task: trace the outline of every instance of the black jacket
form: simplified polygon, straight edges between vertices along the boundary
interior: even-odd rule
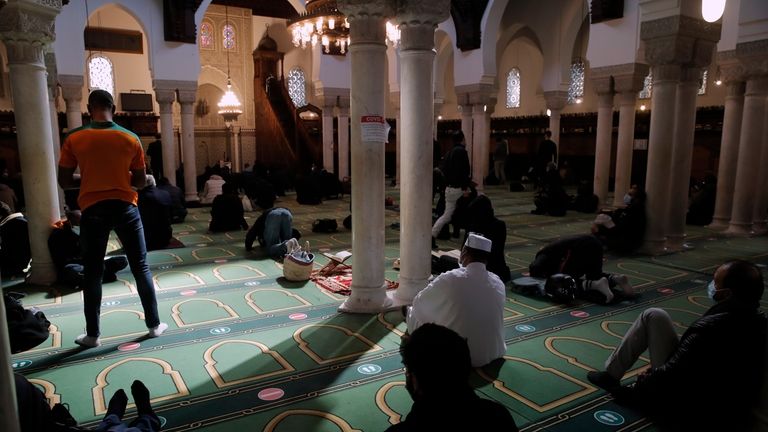
[[[212,203],[211,215],[212,217],[208,228],[212,232],[222,232],[248,229],[248,225],[244,218],[244,212],[241,200],[237,194],[229,193],[231,194],[222,194],[215,197]]]
[[[385,432],[436,431],[494,431],[517,432],[518,429],[510,413],[504,406],[492,401],[479,398],[470,388],[458,395],[445,395],[437,400],[421,401],[414,402],[410,412],[403,421],[388,428]]]
[[[591,235],[576,235],[567,237],[551,242],[538,252],[529,267],[531,277],[546,278],[557,273],[565,273],[576,279],[583,277],[590,279],[598,279],[603,276],[602,266],[603,262],[603,247],[599,239]]]
[[[183,222],[188,212],[185,205],[185,200],[183,191],[180,188],[169,183],[165,185],[157,186],[158,189],[168,192],[171,199],[171,215],[172,223],[179,223]]]
[[[463,189],[469,186],[471,178],[470,173],[470,166],[468,154],[463,144],[458,144],[453,147],[446,155],[441,166],[441,170],[446,180],[447,185],[450,187]]]
[[[155,250],[165,248],[172,238],[171,215],[171,198],[169,193],[154,186],[147,186],[139,191],[138,196],[138,206],[142,221],[147,250]]]
[[[726,300],[712,307],[686,330],[674,352],[664,365],[654,370],[624,395],[626,399],[642,408],[663,425],[675,430],[684,426],[686,430],[745,430],[741,422],[751,418],[750,409],[757,401],[765,368],[766,316],[756,309],[756,305],[749,306],[730,300]]]

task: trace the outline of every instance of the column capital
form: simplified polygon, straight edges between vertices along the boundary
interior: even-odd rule
[[[345,14],[350,24],[350,37],[351,45],[362,44],[379,44],[384,46],[386,37],[385,20],[393,15],[395,10],[394,3],[390,0],[382,0],[374,2],[367,0],[338,0],[338,9]]]
[[[675,15],[641,23],[641,38],[645,43],[645,57],[649,64],[654,65],[676,64],[700,68],[710,63],[715,44],[720,40],[721,23],[708,23],[702,19],[681,15]]]
[[[6,44],[9,64],[31,64],[44,65],[44,55],[43,48],[55,39],[54,25],[56,17],[60,12],[62,5],[62,0],[19,0],[9,3],[3,1],[5,5],[0,13],[0,39]]]
[[[190,105],[196,102],[197,82],[179,82],[179,85],[177,87],[177,99],[182,106],[186,105]]]
[[[58,75],[58,82],[62,89],[62,95],[66,101],[78,101],[82,100],[82,94],[84,83],[84,77],[81,75]]]
[[[736,55],[742,65],[744,78],[748,79],[754,77],[768,75],[768,39],[736,44]]]
[[[398,0],[395,20],[400,25],[401,35],[401,51],[419,50],[428,51],[434,49],[434,31],[439,23],[446,20],[449,16],[450,4],[450,0],[434,0],[430,1],[416,0]]]
[[[559,110],[563,109],[566,105],[568,100],[568,91],[555,90],[553,91],[544,91],[543,93],[546,103],[547,108],[554,110]]]
[[[455,87],[457,98],[459,105],[489,104],[491,100],[496,94],[496,90],[492,84],[480,83],[475,84],[465,85]]]
[[[155,88],[155,99],[161,106],[165,104],[171,104],[175,101],[176,97],[176,93],[175,89],[167,89]]]
[[[648,73],[649,68],[648,65],[640,63],[628,63],[626,64],[606,66],[592,69],[592,77],[595,78],[609,76],[613,78],[613,89],[616,93],[620,93],[629,91],[637,93],[642,89],[644,80]]]
[[[609,75],[595,76],[593,75],[591,79],[593,88],[598,95],[604,95],[608,94],[613,95],[614,89],[613,78]]]

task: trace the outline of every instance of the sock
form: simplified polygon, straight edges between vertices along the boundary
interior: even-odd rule
[[[122,419],[125,413],[126,407],[128,401],[127,396],[123,389],[119,389],[112,397],[109,402],[107,411],[106,415],[115,414],[118,418]]]
[[[599,292],[605,296],[605,304],[610,303],[613,299],[614,295],[609,288],[609,284],[608,280],[604,277],[597,280],[586,280],[584,285],[586,290],[593,290]]]
[[[150,396],[149,391],[143,383],[139,380],[135,380],[131,387],[131,391],[135,405],[136,405],[138,414],[141,415],[145,414],[149,415],[156,416],[156,415],[152,409],[150,402]]]

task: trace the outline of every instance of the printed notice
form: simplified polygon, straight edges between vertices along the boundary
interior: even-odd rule
[[[383,116],[374,116],[370,115],[361,117],[361,124],[362,142],[387,142],[386,123]]]

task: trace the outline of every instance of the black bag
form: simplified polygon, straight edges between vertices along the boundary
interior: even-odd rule
[[[337,231],[338,225],[335,219],[317,219],[313,222],[312,231],[316,233],[331,233]]]
[[[550,276],[547,280],[545,286],[545,294],[553,300],[559,303],[563,303],[568,304],[574,301],[576,297],[576,291],[577,289],[575,280],[569,275],[559,273]]]
[[[50,323],[43,312],[35,308],[25,309],[19,299],[24,297],[24,294],[14,293],[4,293],[4,300],[11,351],[14,354],[21,352],[26,351],[39,345],[48,339]]]

